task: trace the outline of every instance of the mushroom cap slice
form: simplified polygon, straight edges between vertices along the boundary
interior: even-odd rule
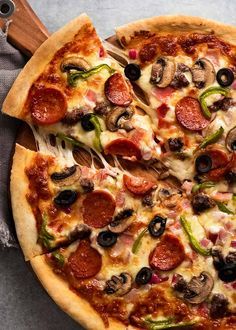
[[[70,56],[65,58],[61,63],[61,65],[60,67],[62,72],[66,72],[72,70],[86,71],[90,69],[90,65],[89,64],[86,60],[81,57],[77,56],[73,55],[75,56]]]
[[[232,148],[234,144],[234,148],[236,148],[236,126],[234,126],[228,133],[226,137],[225,144],[226,144],[226,148],[231,152],[236,150]]]
[[[206,300],[212,290],[214,285],[214,281],[212,277],[209,273],[204,271],[198,277],[194,276],[192,278],[188,284],[187,285],[187,289],[183,296],[183,298],[187,301],[192,304],[199,304]]]
[[[208,59],[204,58],[199,58],[194,64],[191,70],[193,83],[194,83],[197,88],[203,88],[213,83],[215,79],[215,70],[213,65]]]
[[[78,181],[81,175],[81,170],[79,166],[78,165],[74,165],[70,167],[66,167],[63,171],[59,172],[54,172],[51,176],[52,181],[58,185],[59,186],[68,186],[72,185],[75,181]]]
[[[116,233],[121,233],[125,231],[134,220],[135,215],[132,209],[124,209],[124,210],[120,212],[114,217],[112,221],[109,225],[108,227],[111,232]]]
[[[133,128],[130,122],[130,120],[134,113],[134,109],[131,107],[127,107],[127,108],[116,106],[118,107],[114,107],[114,109],[110,111],[106,117],[106,125],[108,129],[108,130],[113,132],[118,130],[119,129],[124,129],[128,131],[132,129]]]
[[[150,82],[156,85],[160,88],[164,88],[168,86],[172,81],[176,70],[176,66],[174,61],[169,57],[160,57],[160,59],[159,57],[154,65],[153,63],[151,74]]]
[[[119,275],[120,276],[113,275],[110,280],[109,279],[106,283],[105,292],[108,294],[113,294],[116,296],[122,296],[129,292],[131,289],[132,285],[132,281],[133,281],[132,277],[129,273],[125,272],[124,272]]]

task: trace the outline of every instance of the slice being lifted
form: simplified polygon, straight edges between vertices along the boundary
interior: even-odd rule
[[[138,103],[135,99],[131,86],[122,73],[121,67],[112,58],[108,56],[89,18],[83,14],[50,37],[37,51],[33,57],[27,64],[15,82],[3,105],[3,111],[10,115],[21,119],[30,124],[34,132],[47,139],[51,133],[75,144],[81,143],[99,152],[103,151],[117,155],[147,159],[157,158],[160,153],[160,148],[153,138],[152,122],[149,117],[137,109]]]

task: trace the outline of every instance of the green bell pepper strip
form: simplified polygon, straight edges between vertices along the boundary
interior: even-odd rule
[[[56,136],[57,137],[60,139],[70,143],[74,146],[83,147],[83,143],[80,142],[75,139],[76,138],[70,137],[68,136],[63,133],[57,133]]]
[[[95,115],[92,115],[91,120],[90,118],[90,122],[94,125],[95,133],[95,137],[93,141],[94,148],[99,152],[102,152],[103,149],[101,143],[100,136],[102,131],[100,123],[98,119]]]
[[[223,135],[224,131],[223,127],[220,127],[216,132],[206,137],[205,138],[201,144],[200,144],[198,148],[200,149],[205,148],[205,147],[218,141],[221,137]]]
[[[116,71],[109,66],[110,65],[105,64],[101,64],[88,70],[87,71],[71,72],[68,73],[68,84],[73,87],[75,87],[78,79],[86,79],[92,75],[95,74],[99,73],[101,70],[105,69],[111,74],[115,72]]]
[[[64,263],[65,263],[65,259],[63,255],[59,252],[58,251],[54,251],[53,253],[52,251],[52,255],[57,264],[61,267],[63,267]]]
[[[217,201],[215,201],[220,211],[228,214],[232,214],[234,215],[235,213],[227,207],[224,203]]]
[[[184,322],[174,323],[173,320],[174,322],[173,318],[169,318],[161,320],[153,320],[149,317],[145,319],[145,324],[149,330],[153,330],[170,329],[176,329],[188,327],[195,325],[198,322],[196,321]]]
[[[219,87],[215,86],[217,87],[211,87],[206,90],[200,95],[199,99],[203,112],[204,116],[208,119],[212,118],[211,117],[211,113],[208,108],[206,101],[206,98],[211,95],[216,94],[220,94],[225,96],[228,94],[229,90],[225,88]]]
[[[232,200],[235,201],[236,201],[236,194],[233,194]]]
[[[188,222],[186,218],[183,216],[180,217],[181,224],[183,227],[187,235],[192,246],[195,251],[204,256],[209,256],[211,252],[209,249],[207,249],[203,248],[193,234],[190,222]]]
[[[213,187],[215,186],[215,183],[210,181],[205,181],[207,182],[204,182],[200,184],[195,184],[192,188],[192,193],[194,193],[198,191],[199,190],[200,190]]]
[[[42,216],[42,223],[38,237],[38,238],[42,243],[44,247],[49,249],[53,247],[51,241],[55,240],[54,239],[54,236],[48,232],[46,228],[47,224],[47,217],[44,213]]]
[[[136,254],[138,251],[141,245],[141,241],[143,237],[146,233],[148,230],[148,228],[146,228],[138,235],[137,239],[134,242],[134,243],[132,247],[132,253]]]

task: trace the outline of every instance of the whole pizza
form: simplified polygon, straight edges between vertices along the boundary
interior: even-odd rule
[[[156,17],[135,22],[118,28],[112,42],[101,42],[88,16],[83,14],[50,37],[38,50],[19,75],[5,101],[3,111],[7,114],[25,121],[32,129],[36,143],[35,151],[16,144],[11,174],[11,200],[18,238],[25,256],[45,288],[59,306],[87,329],[143,329],[203,329],[236,329],[236,85],[236,28],[196,17],[176,16]]]

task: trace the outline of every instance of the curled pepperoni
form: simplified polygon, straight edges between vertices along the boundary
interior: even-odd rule
[[[187,96],[178,101],[176,105],[175,110],[176,117],[179,123],[184,127],[189,130],[194,131],[199,131],[205,128],[211,122],[205,118],[202,112],[200,104],[198,100],[194,98]]]
[[[146,194],[157,185],[153,182],[149,180],[142,177],[137,177],[125,175],[123,177],[123,181],[126,188],[132,193],[136,195],[141,195],[141,196]]]
[[[117,155],[122,156],[130,157],[135,156],[137,159],[141,159],[142,157],[141,152],[137,144],[130,140],[125,138],[120,138],[113,141],[106,145],[104,150],[105,154]]]
[[[232,155],[231,159],[229,161],[228,156],[223,150],[215,149],[217,150],[211,150],[209,154],[209,150],[207,153],[211,156],[212,160],[212,167],[213,169],[207,173],[207,176],[209,180],[213,181],[217,181],[223,178],[225,174],[229,171],[235,166],[236,160],[236,156]]]
[[[128,85],[123,77],[120,73],[116,73],[109,77],[105,83],[105,94],[108,100],[115,105],[122,106],[128,106],[132,101],[132,97],[129,85]]]
[[[35,91],[31,99],[30,104],[30,109],[32,118],[35,123],[41,125],[46,125],[53,124],[63,119],[66,113],[67,109],[67,103],[65,97],[62,92],[56,89],[52,88],[40,88]]]
[[[225,166],[229,161],[229,160],[228,156],[226,152],[220,149],[210,149],[205,151],[206,154],[211,157],[212,163],[212,169],[220,168],[221,167]]]
[[[156,245],[155,249],[150,253],[149,258],[149,263],[152,269],[163,271],[168,271],[173,269],[179,266],[183,261],[185,257],[184,247],[183,245],[177,237],[171,234],[165,234],[162,238],[160,242]]]
[[[140,51],[139,54],[140,61],[144,63],[144,62],[148,62],[153,60],[157,55],[157,45],[155,44],[150,43],[145,45],[144,45]]]
[[[89,278],[94,276],[100,271],[102,264],[102,258],[98,251],[91,247],[89,240],[81,240],[76,250],[72,253],[68,259],[68,262],[66,268],[67,272],[71,275],[78,279],[82,279]]]
[[[112,196],[112,195],[105,191],[99,190],[95,190],[94,192],[88,193],[83,201],[83,219],[86,224],[92,227],[97,228],[102,228],[106,226],[111,222],[115,209],[116,206],[115,201]]]

